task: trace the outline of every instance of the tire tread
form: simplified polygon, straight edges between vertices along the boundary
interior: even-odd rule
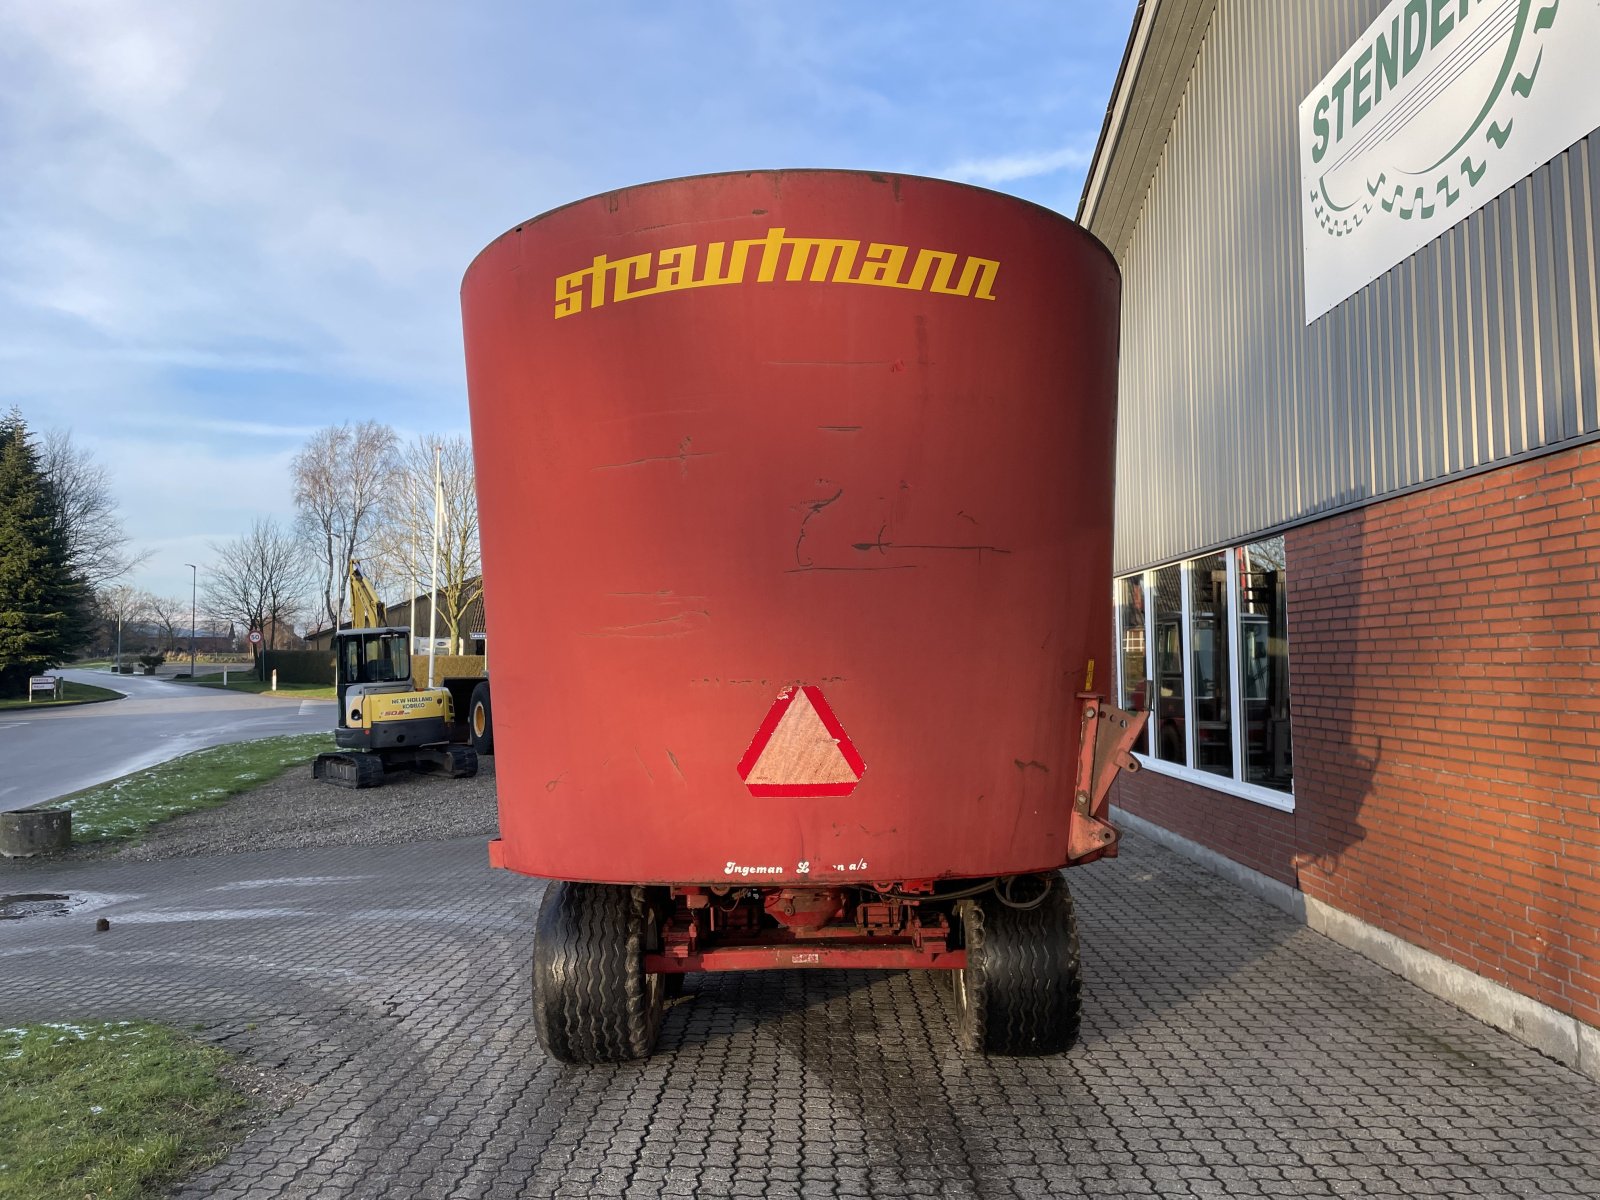
[[[654,1046],[661,1019],[660,1003],[653,1003],[642,967],[646,898],[642,888],[613,885],[555,882],[548,886],[537,917],[533,970],[533,1003],[536,1032],[546,1051],[563,1063],[596,1063],[626,1061],[648,1056]]]
[[[969,964],[960,974],[965,983],[966,1004],[958,1009],[958,1040],[965,1051],[1007,1055],[1043,1055],[1063,1052],[1073,1045],[1080,1031],[1082,1006],[1081,954],[1072,897],[1060,874],[1050,876],[1051,892],[1035,909],[1019,909],[1005,905],[991,895],[964,902],[960,912]]]

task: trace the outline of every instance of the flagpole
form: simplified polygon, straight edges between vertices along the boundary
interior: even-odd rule
[[[435,686],[435,670],[438,582],[438,562],[442,500],[441,469],[440,460],[441,448],[436,445],[434,449],[434,513],[430,594],[430,608],[428,666],[428,688]]]

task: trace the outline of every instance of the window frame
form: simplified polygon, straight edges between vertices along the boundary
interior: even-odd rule
[[[1157,745],[1157,732],[1147,731],[1144,740],[1150,750],[1133,752],[1143,768],[1285,812],[1295,812],[1293,780],[1287,792],[1248,782],[1241,777],[1247,768],[1245,715],[1240,656],[1243,645],[1243,606],[1235,545],[1224,549],[1230,599],[1228,623],[1231,740],[1233,747],[1233,777],[1223,776],[1187,765],[1196,761],[1195,687],[1191,646],[1192,596],[1192,570],[1203,554],[1180,560],[1181,602],[1180,640],[1185,692],[1185,764],[1167,762],[1153,752]],[[1144,631],[1146,647],[1155,647],[1156,604],[1152,601],[1155,572],[1170,562],[1112,578],[1113,612],[1118,614],[1113,636],[1120,651],[1123,630],[1116,600],[1118,581],[1138,576],[1145,594]],[[1146,696],[1154,714],[1155,649],[1150,650],[1145,659]],[[1125,656],[1119,653],[1115,656],[1117,695],[1132,694],[1125,675]],[[1295,740],[1291,712],[1290,745]]]

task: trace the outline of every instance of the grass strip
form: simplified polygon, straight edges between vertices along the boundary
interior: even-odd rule
[[[219,805],[232,796],[278,777],[291,768],[308,764],[317,753],[335,749],[331,732],[280,736],[207,748],[50,802],[45,807],[71,809],[73,842],[81,843],[138,838],[153,825],[173,817]]]
[[[0,700],[0,710],[21,710],[86,703],[122,698],[123,693],[106,688],[69,681],[63,681],[62,691],[63,695],[61,700],[39,698],[31,701],[25,698]]]
[[[248,1103],[222,1073],[231,1059],[222,1049],[201,1045],[161,1025],[127,1022],[48,1023],[0,1029],[0,1200],[139,1200],[161,1194],[167,1186],[220,1159],[241,1130]]]

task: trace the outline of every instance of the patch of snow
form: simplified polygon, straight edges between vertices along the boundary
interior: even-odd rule
[[[363,874],[362,875],[290,877],[237,881],[207,889],[213,891],[229,891],[281,886],[295,887],[359,882],[376,876]]]
[[[124,924],[219,921],[315,915],[304,910],[288,908],[260,908],[256,909],[227,909],[163,911],[125,914],[117,919]]]

